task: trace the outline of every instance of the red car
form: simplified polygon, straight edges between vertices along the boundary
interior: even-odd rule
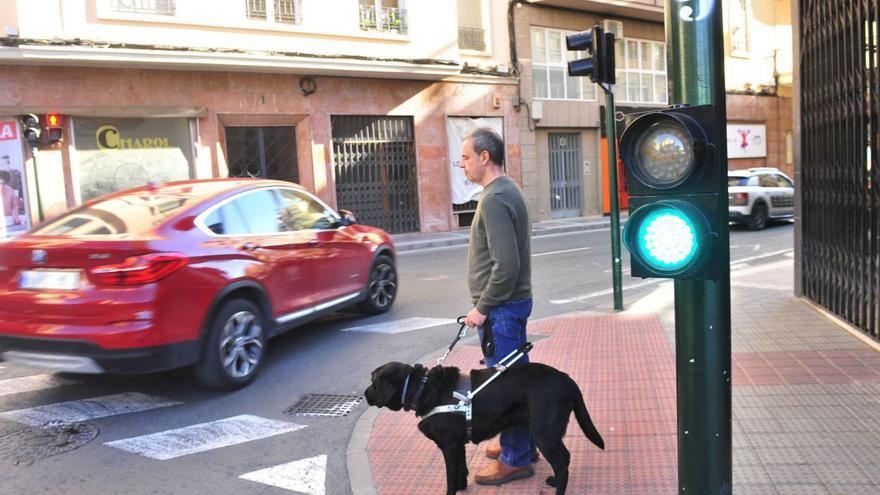
[[[392,239],[381,229],[355,224],[350,212],[338,213],[296,184],[278,181],[247,179],[188,180],[105,195],[40,226],[23,236],[0,244],[0,360],[79,373],[142,373],[193,365],[200,381],[215,388],[236,388],[251,382],[264,360],[266,339],[327,313],[354,305],[368,314],[389,311],[398,290]]]

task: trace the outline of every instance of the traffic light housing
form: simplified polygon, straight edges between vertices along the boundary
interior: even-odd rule
[[[28,144],[32,148],[36,146],[40,138],[41,134],[39,119],[35,114],[27,114],[22,117],[22,123],[24,128],[23,135]]]
[[[600,25],[595,25],[589,30],[566,35],[566,46],[569,51],[588,51],[592,56],[568,62],[568,76],[581,77],[589,76],[593,82],[614,84],[616,80],[615,75],[614,33],[605,33]]]
[[[623,232],[623,243],[631,253],[631,274],[636,277],[714,280],[720,277],[718,236],[721,228],[727,228],[728,209],[721,210],[719,197],[726,200],[726,191],[720,191],[720,185],[725,184],[726,166],[720,162],[713,105],[689,106],[627,115],[625,128],[620,140],[620,154],[626,168],[626,180],[630,213]]]
[[[57,113],[50,113],[45,116],[46,136],[48,143],[53,144],[62,140],[63,136],[63,125],[61,116]]]

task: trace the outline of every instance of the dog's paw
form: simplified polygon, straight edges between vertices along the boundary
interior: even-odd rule
[[[545,479],[546,484],[552,487],[556,487],[556,481],[555,476],[550,475],[546,480]]]

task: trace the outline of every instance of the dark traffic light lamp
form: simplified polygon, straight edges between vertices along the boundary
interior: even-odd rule
[[[590,77],[593,82],[615,84],[614,35],[610,33],[605,33],[599,25],[595,25],[589,30],[566,35],[566,46],[568,51],[587,51],[593,56],[568,62],[568,75],[575,77]]]
[[[719,166],[714,145],[707,136],[714,136],[712,106],[682,107],[627,116],[627,128],[621,136],[620,149],[627,173],[626,180],[630,201],[630,214],[624,229],[623,242],[631,254],[631,272],[633,276],[648,278],[717,279],[720,275],[717,257],[717,239],[721,221],[717,205]]]
[[[28,114],[23,116],[21,120],[24,128],[23,135],[25,139],[30,147],[36,147],[37,144],[41,135],[41,131],[38,117],[33,114]]]

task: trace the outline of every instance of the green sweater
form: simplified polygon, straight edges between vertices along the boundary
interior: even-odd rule
[[[473,303],[480,314],[487,315],[492,308],[506,302],[531,298],[530,242],[531,226],[523,194],[518,185],[508,176],[502,176],[495,179],[483,189],[471,227],[468,254],[468,284]]]

